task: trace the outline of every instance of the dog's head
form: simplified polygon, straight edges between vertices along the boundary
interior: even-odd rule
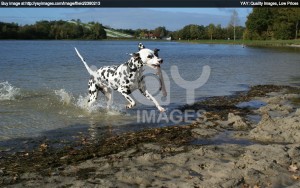
[[[158,53],[159,49],[150,50],[150,49],[145,48],[145,46],[141,43],[139,43],[138,48],[139,46],[139,51],[138,53],[143,63],[154,69],[156,69],[160,67],[160,63],[161,64],[163,63],[163,59],[159,58]]]

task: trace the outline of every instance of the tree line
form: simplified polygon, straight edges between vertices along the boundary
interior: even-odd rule
[[[104,28],[108,28],[110,27],[105,27],[98,23],[90,22],[87,24],[82,23],[78,20],[69,22],[70,21],[39,21],[34,24],[21,26],[15,23],[8,23],[0,22],[0,39],[71,39],[106,39],[107,37]],[[168,31],[165,27],[161,26],[156,28],[152,30],[144,29],[138,29],[134,30],[130,29],[114,29],[117,31],[124,33],[130,34],[136,38],[143,39],[155,38],[156,39],[162,39],[168,37],[177,40],[191,40],[212,39],[210,40],[219,39],[223,39],[234,38],[233,33],[233,26],[231,25],[225,28],[222,28],[221,25],[217,25],[211,24],[207,26],[191,24],[177,31]],[[238,26],[236,28],[237,32],[236,33],[237,39],[242,39],[244,27]]]
[[[174,32],[171,34],[172,38],[180,40],[180,39],[185,40],[204,40],[202,39],[209,40],[217,40],[215,39],[223,40],[234,39],[234,38],[238,39],[242,39],[245,28],[241,26],[236,26],[235,28],[231,25],[227,26],[229,27],[222,28],[220,24],[218,25],[210,24],[207,26],[191,24],[184,27],[184,28]],[[234,34],[234,29],[236,30],[235,35]]]
[[[123,33],[129,34],[139,39],[161,39],[170,37],[174,40],[213,40],[217,39],[226,40],[228,39],[239,40],[243,39],[248,40],[259,40],[282,39],[297,39],[299,35],[300,8],[253,8],[253,11],[247,16],[246,27],[240,26],[239,20],[237,12],[233,10],[230,20],[227,26],[223,27],[220,25],[210,24],[206,26],[194,24],[187,25],[176,31],[168,31],[163,25],[152,30],[146,29],[113,29]],[[83,23],[79,20],[64,21],[60,20],[58,21],[39,21],[34,24],[21,26],[15,23],[8,23],[0,22],[0,39],[86,39],[95,40],[108,38],[104,29],[109,27],[105,27],[99,23],[95,22]]]
[[[57,21],[39,21],[34,24],[30,25],[19,26],[18,24],[14,23],[8,23],[0,22],[0,39],[92,39],[90,40],[105,39],[106,37],[106,33],[103,26],[100,23],[90,22],[86,24],[81,23],[80,20],[64,21],[61,20]]]
[[[300,8],[268,8],[254,7],[252,11],[248,16],[244,27],[240,26],[238,14],[236,10],[233,10],[230,20],[227,26],[223,28],[220,24],[216,25],[214,24],[210,24],[207,26],[192,24],[188,25],[179,30],[175,31],[169,31],[164,28],[166,27],[159,27],[153,30],[140,29],[136,30],[126,30],[137,38],[142,38],[145,36],[149,36],[149,33],[153,34],[156,38],[171,37],[176,40],[197,40],[208,39],[213,40],[218,39],[225,40],[223,39],[254,40],[279,40],[298,39],[299,35],[300,23]]]
[[[39,21],[34,24],[21,26],[15,23],[8,23],[0,22],[0,39],[70,39],[106,39],[107,37],[104,28],[111,28],[108,26],[103,27],[100,23],[90,22],[86,24],[81,22],[78,18],[78,20],[64,21],[61,20],[57,21]],[[131,35],[138,39],[161,39],[170,37],[174,40],[197,40],[208,39],[212,40],[219,39],[242,39],[245,28],[241,26],[235,26],[233,17],[227,27],[224,28],[219,25],[210,24],[207,26],[191,24],[186,26],[179,30],[175,31],[169,31],[163,25],[152,30],[146,29],[114,29],[114,30]]]

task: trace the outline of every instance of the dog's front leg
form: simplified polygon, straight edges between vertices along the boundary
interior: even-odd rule
[[[141,93],[148,99],[153,102],[160,112],[165,112],[166,110],[162,107],[161,107],[154,97],[146,90],[140,89]]]
[[[130,104],[126,105],[126,108],[129,109],[135,106],[136,104],[134,100],[129,96],[129,92],[130,93],[127,88],[121,88],[117,90],[125,97],[125,98],[129,103]]]

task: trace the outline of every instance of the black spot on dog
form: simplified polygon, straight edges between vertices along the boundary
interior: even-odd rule
[[[114,73],[114,71],[110,69],[108,71],[108,76],[109,74],[113,75]]]
[[[98,85],[96,85],[96,89],[97,89],[101,91],[103,91],[103,88]]]
[[[130,87],[129,86],[125,86],[126,90],[130,90]]]
[[[104,76],[106,71],[104,69],[102,73],[101,71],[101,75],[104,77],[106,76]]]
[[[125,98],[129,101],[132,102],[132,100],[128,97]]]
[[[152,55],[148,55],[147,58],[151,59],[155,56]]]
[[[137,71],[137,67],[133,67],[135,68],[131,68],[130,71],[131,72],[136,72]]]

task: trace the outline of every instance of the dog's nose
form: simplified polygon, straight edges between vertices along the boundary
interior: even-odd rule
[[[159,63],[162,64],[163,63],[163,59],[158,60]]]

